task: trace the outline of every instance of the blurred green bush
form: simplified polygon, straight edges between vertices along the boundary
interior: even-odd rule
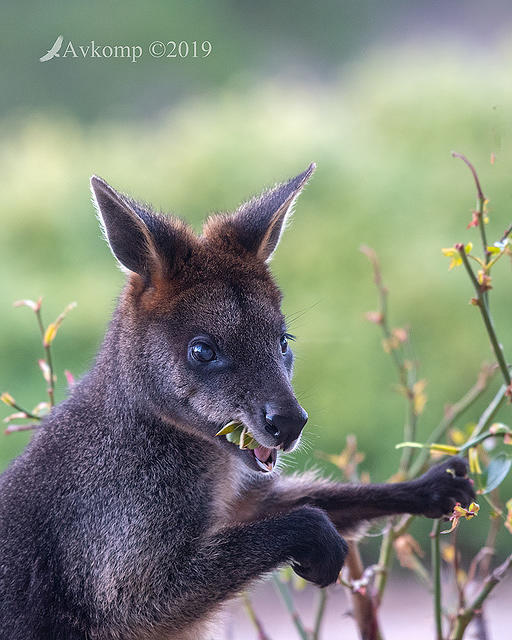
[[[291,319],[290,331],[298,336],[295,387],[310,416],[304,450],[296,458],[299,468],[325,464],[315,457],[315,450],[342,450],[347,433],[356,433],[373,480],[384,480],[395,469],[400,453],[393,448],[402,437],[403,400],[393,392],[394,372],[380,345],[380,333],[362,317],[377,305],[370,267],[357,248],[364,242],[378,251],[390,293],[391,315],[396,326],[410,325],[422,376],[428,380],[428,404],[420,423],[419,440],[430,431],[442,415],[444,403],[455,400],[475,381],[480,362],[492,358],[477,311],[467,304],[472,293],[463,271],[448,272],[448,263],[439,250],[457,241],[477,240],[477,230],[466,230],[475,200],[474,187],[466,166],[450,157],[450,149],[462,150],[476,165],[490,203],[489,237],[498,238],[512,217],[510,175],[512,152],[507,142],[512,99],[507,63],[494,66],[468,59],[467,51],[386,51],[353,67],[336,84],[323,86],[262,82],[242,95],[235,90],[183,103],[155,121],[80,123],[71,118],[30,115],[2,119],[0,126],[1,287],[0,386],[30,408],[44,396],[44,386],[36,361],[40,342],[31,311],[11,307],[14,299],[45,297],[45,320],[50,322],[71,299],[79,306],[66,320],[54,345],[61,399],[65,393],[64,367],[79,375],[90,367],[123,280],[100,233],[90,200],[88,178],[95,172],[116,187],[163,210],[181,215],[198,229],[206,212],[229,210],[267,185],[295,175],[314,159],[319,170],[298,203],[294,220],[274,258],[273,269],[285,293],[285,310]],[[502,263],[492,302],[500,338],[512,349],[510,317],[510,264]],[[0,438],[0,467],[21,451],[29,435],[15,434]]]

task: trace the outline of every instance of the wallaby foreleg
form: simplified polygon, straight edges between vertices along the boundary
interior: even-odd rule
[[[169,600],[180,609],[171,611],[173,621],[180,620],[184,627],[201,612],[205,613],[219,603],[238,592],[254,579],[287,562],[292,562],[296,573],[320,586],[325,586],[336,581],[347,551],[347,546],[323,510],[307,507],[300,507],[288,513],[249,523],[233,526],[219,531],[204,541],[190,562],[180,565],[179,576],[173,577],[173,589],[177,593]]]
[[[267,495],[260,507],[263,513],[278,513],[304,505],[310,505],[323,509],[340,532],[347,533],[357,528],[361,522],[384,516],[404,513],[419,514],[434,518],[449,514],[457,501],[466,506],[474,497],[474,491],[470,481],[467,477],[467,466],[461,458],[452,458],[448,461],[433,467],[421,477],[411,481],[385,484],[352,485],[313,479],[306,474],[279,478]]]

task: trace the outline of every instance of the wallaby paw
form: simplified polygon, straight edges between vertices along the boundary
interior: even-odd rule
[[[292,567],[296,574],[320,587],[325,587],[336,582],[348,551],[348,546],[346,542],[339,534],[325,512],[319,509],[308,507],[304,507],[296,512],[301,521],[302,525],[299,530],[300,540],[297,544],[293,553],[293,562]]]
[[[456,503],[460,503],[463,507],[467,507],[475,498],[475,494],[472,481],[468,476],[468,468],[466,463],[461,457],[453,457],[448,460],[433,467],[418,479],[423,503],[421,513],[427,517],[434,518],[450,515]]]

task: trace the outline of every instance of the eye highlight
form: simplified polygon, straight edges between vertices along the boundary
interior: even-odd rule
[[[280,345],[282,354],[284,355],[287,353],[289,346],[288,342],[290,341],[288,340],[294,340],[295,338],[294,336],[288,333],[285,333],[281,336],[280,341]]]
[[[189,354],[191,358],[198,362],[205,363],[211,362],[216,359],[216,354],[214,350],[210,345],[205,342],[198,341],[191,344],[189,348]]]

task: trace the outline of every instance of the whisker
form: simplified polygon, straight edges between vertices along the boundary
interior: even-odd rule
[[[286,323],[291,325],[297,320],[302,317],[307,313],[320,304],[323,301],[319,300],[306,307],[303,309],[296,312],[285,315]]]

